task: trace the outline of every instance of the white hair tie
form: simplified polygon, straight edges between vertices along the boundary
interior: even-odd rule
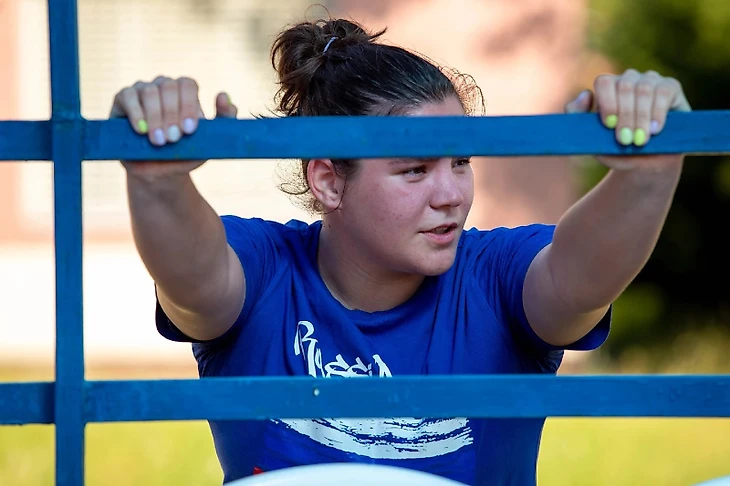
[[[328,49],[334,40],[338,38],[336,37],[331,37],[325,47],[323,51],[323,54],[327,52]]]

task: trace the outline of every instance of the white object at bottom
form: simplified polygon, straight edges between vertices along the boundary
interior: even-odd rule
[[[699,483],[694,486],[730,486],[730,476],[724,476],[726,477],[721,477],[713,479],[700,483]]]
[[[464,484],[435,475],[419,471],[391,466],[367,464],[344,463],[323,464],[300,466],[277,470],[260,474],[230,482],[225,486],[373,486],[465,486]]]

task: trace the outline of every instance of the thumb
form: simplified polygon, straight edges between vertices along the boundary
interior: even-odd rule
[[[223,92],[217,95],[215,103],[216,107],[216,118],[236,118],[238,110],[236,106],[232,104],[229,95]]]
[[[583,90],[575,99],[566,104],[565,109],[565,113],[569,114],[574,113],[586,113],[590,111],[592,106],[593,98],[593,93],[589,90]]]

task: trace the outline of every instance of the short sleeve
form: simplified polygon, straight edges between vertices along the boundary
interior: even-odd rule
[[[226,340],[231,334],[236,333],[265,289],[266,283],[271,281],[277,265],[279,250],[277,233],[273,225],[264,220],[255,218],[249,219],[233,216],[222,216],[221,220],[225,229],[227,241],[238,257],[244,271],[246,286],[245,300],[241,313],[229,331],[212,341],[206,341],[210,344]],[[167,339],[179,342],[201,342],[184,335],[168,317],[157,300],[156,304],[155,319],[158,332]]]
[[[526,317],[523,304],[523,290],[525,278],[530,265],[537,254],[552,241],[555,225],[534,224],[515,228],[500,228],[479,234],[477,258],[477,277],[492,304],[499,310],[505,321],[520,342],[537,351],[548,352],[560,350],[590,350],[598,348],[607,338],[610,330],[611,316],[612,312],[611,308],[587,335],[570,345],[558,347],[551,345],[540,338],[533,330]]]

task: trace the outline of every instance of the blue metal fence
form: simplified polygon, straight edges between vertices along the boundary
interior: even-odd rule
[[[730,110],[670,114],[666,129],[645,148],[621,147],[593,115],[416,119],[393,117],[335,119],[219,120],[202,122],[196,134],[172,146],[153,148],[144,137],[135,136],[125,120],[85,120],[80,111],[77,11],[76,0],[49,0],[52,118],[46,121],[0,121],[0,160],[36,160],[54,162],[56,289],[56,374],[54,383],[0,383],[0,424],[56,424],[56,485],[81,486],[84,480],[84,429],[86,423],[123,421],[343,417],[430,416],[513,417],[594,416],[730,417],[730,376],[594,376],[590,377],[504,376],[395,377],[384,380],[332,380],[305,378],[227,378],[199,380],[85,381],[83,351],[81,161],[128,159],[342,157],[466,155],[560,155],[649,153],[730,154]]]

